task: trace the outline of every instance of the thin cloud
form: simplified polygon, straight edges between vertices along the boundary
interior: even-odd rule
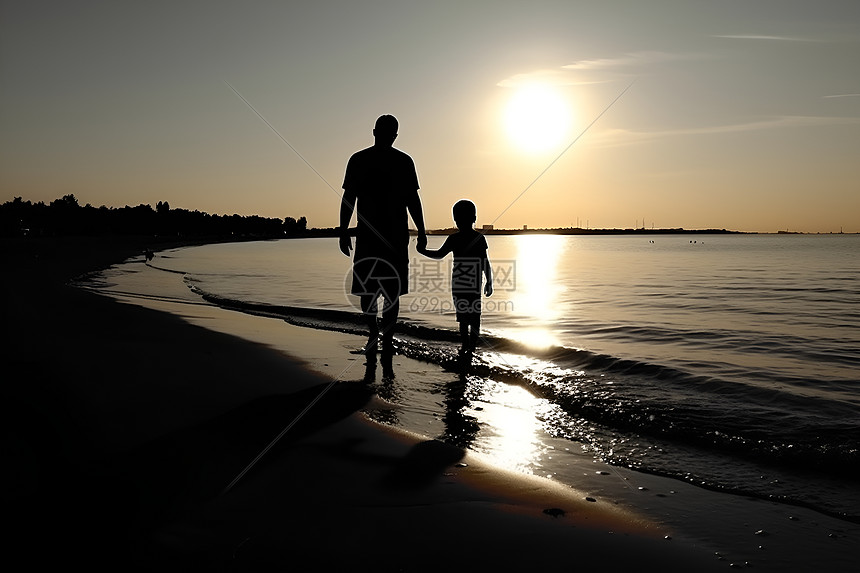
[[[589,71],[648,64],[652,64],[675,61],[681,61],[701,59],[703,56],[696,54],[684,54],[656,51],[641,51],[626,54],[618,57],[610,58],[603,58],[588,60],[583,60],[563,66],[563,69],[570,70]]]
[[[613,146],[633,144],[665,138],[672,137],[696,135],[716,135],[798,127],[812,127],[834,125],[860,125],[860,118],[855,118],[816,116],[782,116],[764,120],[744,123],[658,131],[637,131],[621,129],[615,129],[604,132],[601,138],[604,144]]]
[[[845,94],[837,94],[821,96],[824,98],[843,98],[860,97],[860,93],[849,93]]]
[[[530,83],[545,83],[555,85],[589,85],[609,82],[611,79],[583,79],[582,72],[591,72],[611,70],[615,71],[621,68],[656,64],[665,62],[695,60],[705,58],[700,54],[683,54],[654,51],[639,51],[612,58],[603,58],[588,60],[584,60],[561,66],[560,68],[542,69],[511,76],[501,81],[497,85],[504,87],[514,87]]]
[[[748,35],[717,35],[711,36],[717,38],[731,39],[752,40],[776,41],[797,42],[809,42],[814,40],[803,38],[785,36],[763,35],[755,35],[752,34]]]

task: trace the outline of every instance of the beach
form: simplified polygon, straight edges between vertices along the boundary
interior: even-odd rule
[[[582,489],[498,468],[480,456],[420,433],[400,431],[371,421],[362,411],[388,407],[366,378],[381,375],[348,350],[362,343],[356,335],[303,328],[272,319],[200,304],[104,296],[67,285],[69,280],[141,253],[139,241],[114,242],[85,240],[4,242],[3,321],[5,331],[4,438],[8,454],[4,503],[13,534],[6,539],[6,555],[31,567],[81,565],[90,570],[219,571],[331,570],[428,571],[448,567],[498,571],[540,567],[618,571],[650,566],[670,571],[700,571],[752,567],[759,571],[852,570],[859,527],[806,510],[714,492],[655,476],[639,479],[636,493],[621,479],[603,480],[604,468],[583,465]],[[677,506],[689,527],[669,526],[623,501],[631,495],[648,495],[646,505]],[[441,368],[399,355],[394,359],[400,377],[442,377]],[[283,436],[244,474],[250,463],[283,431]]]

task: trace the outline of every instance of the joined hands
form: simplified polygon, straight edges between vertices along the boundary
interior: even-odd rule
[[[347,256],[350,256],[352,248],[352,241],[350,236],[346,233],[342,233],[339,238],[339,247],[342,253]]]

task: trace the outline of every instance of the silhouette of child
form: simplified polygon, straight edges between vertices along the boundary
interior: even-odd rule
[[[493,291],[492,273],[487,254],[488,246],[484,236],[472,228],[476,218],[476,208],[473,202],[464,199],[457,202],[453,207],[452,212],[458,231],[448,236],[440,249],[435,250],[419,247],[418,252],[431,258],[442,259],[449,253],[453,253],[454,257],[451,282],[453,300],[460,331],[463,351],[470,352],[475,348],[479,334],[481,310],[482,274],[487,278],[482,292],[487,296],[491,296]]]

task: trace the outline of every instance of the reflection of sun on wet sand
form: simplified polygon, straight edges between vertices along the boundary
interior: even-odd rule
[[[734,549],[703,542],[708,533],[675,531],[629,511],[612,490],[627,487],[618,479],[611,485],[589,465],[581,467],[583,489],[573,489],[545,479],[502,470],[488,462],[491,458],[440,440],[455,435],[474,442],[487,427],[496,434],[498,449],[525,456],[519,438],[536,433],[505,414],[481,410],[478,400],[462,410],[468,388],[452,371],[397,355],[387,372],[369,369],[363,356],[350,355],[358,336],[289,326],[280,321],[182,302],[182,297],[112,299],[57,284],[63,279],[112,259],[68,260],[69,245],[50,245],[52,255],[35,260],[23,249],[10,264],[16,281],[4,285],[3,299],[20,301],[5,311],[10,328],[20,333],[3,351],[11,380],[28,382],[7,387],[7,441],[15,445],[9,466],[20,469],[4,492],[16,492],[6,513],[17,526],[6,555],[26,554],[33,565],[48,564],[59,556],[64,564],[86,563],[89,569],[127,569],[132,562],[145,570],[278,570],[311,560],[317,567],[417,571],[463,565],[477,570],[528,567],[546,559],[604,571],[654,565],[671,572],[725,568],[713,551]],[[220,492],[335,377],[341,380],[225,495]],[[399,431],[367,421],[362,409],[420,423],[427,431]],[[710,513],[695,487],[678,487],[688,511],[698,514],[706,532]]]

